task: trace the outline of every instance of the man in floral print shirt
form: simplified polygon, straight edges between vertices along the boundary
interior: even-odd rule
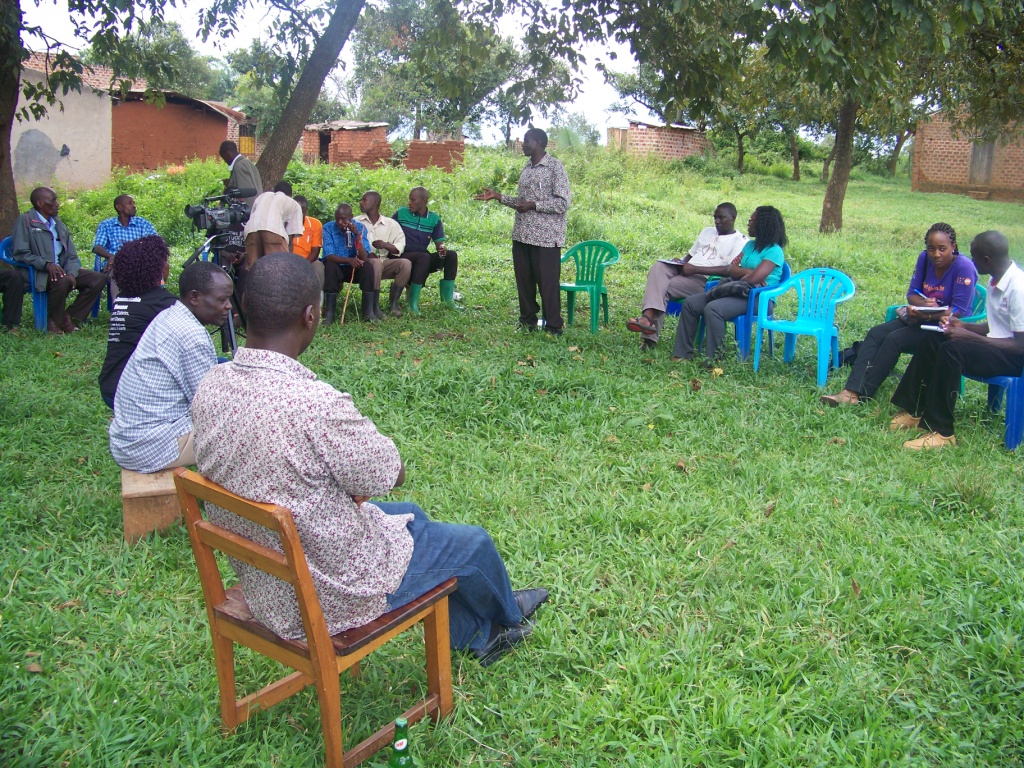
[[[193,402],[196,458],[199,472],[233,492],[256,501],[284,506],[291,510],[331,634],[363,624],[418,597],[454,575],[460,584],[450,600],[451,646],[473,652],[486,666],[533,631],[527,619],[548,596],[545,590],[512,591],[506,569],[488,534],[479,527],[431,522],[415,503],[369,502],[403,483],[405,469],[394,443],[357,410],[350,395],[336,390],[296,360],[314,338],[319,322],[319,283],[311,264],[294,254],[273,254],[259,260],[247,276],[244,306],[247,318],[247,344],[232,360],[204,378]],[[302,637],[303,629],[292,587],[244,563],[232,561],[247,601],[256,618],[287,639]],[[213,521],[264,545],[277,548],[274,533],[209,504],[206,511]],[[224,391],[245,391],[248,397],[224,400]]]

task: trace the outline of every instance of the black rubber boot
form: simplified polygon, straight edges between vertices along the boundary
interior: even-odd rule
[[[337,303],[338,293],[325,293],[325,312],[323,320],[324,325],[330,325],[334,323],[336,318]]]
[[[398,288],[397,289],[393,282],[389,294],[389,313],[394,317],[399,318],[402,316],[402,312],[399,306],[399,301],[403,288]]]
[[[361,313],[363,320],[369,322],[378,322],[373,310],[374,302],[374,292],[362,292]]]
[[[373,293],[373,299],[372,306],[374,315],[377,320],[382,320],[387,317],[381,309],[379,302],[380,292],[377,291]]]

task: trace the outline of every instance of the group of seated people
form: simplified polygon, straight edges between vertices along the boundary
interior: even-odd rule
[[[906,296],[907,304],[899,308],[895,318],[872,328],[864,340],[854,345],[848,358],[853,367],[841,392],[820,398],[828,406],[856,405],[872,398],[905,352],[914,355],[891,400],[899,411],[890,424],[893,430],[921,430],[926,434],[903,443],[905,448],[919,450],[954,445],[954,408],[963,374],[976,377],[1021,376],[1024,371],[1024,273],[1010,258],[1007,237],[996,231],[981,232],[971,243],[971,257],[959,253],[955,230],[947,223],[935,223],[925,234],[925,250],[919,254]],[[728,321],[746,313],[751,288],[776,285],[781,277],[787,238],[782,214],[771,206],[757,207],[747,223],[749,240],[735,230],[736,207],[724,202],[714,210],[714,226],[702,230],[686,257],[659,260],[649,268],[641,314],[626,321],[628,329],[641,335],[641,350],[648,351],[657,345],[669,302],[683,300],[673,351],[673,361],[693,360],[700,320],[706,327],[705,366],[716,366]],[[961,319],[972,314],[980,274],[989,275],[984,321],[967,323]],[[709,277],[724,278],[707,291]]]

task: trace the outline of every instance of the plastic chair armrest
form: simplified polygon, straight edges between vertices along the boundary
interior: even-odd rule
[[[788,291],[791,287],[786,283],[782,283],[774,287],[769,288],[767,287],[755,289],[761,299],[758,303],[758,312],[757,310],[758,323],[761,324],[768,320],[767,313],[769,307],[776,297],[780,296]],[[754,291],[750,292],[753,296]]]

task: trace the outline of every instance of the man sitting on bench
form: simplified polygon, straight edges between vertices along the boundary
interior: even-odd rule
[[[297,361],[318,330],[320,286],[312,265],[295,254],[266,255],[249,271],[242,305],[247,317],[247,340],[232,362],[217,367],[204,378],[194,399],[192,412],[197,465],[200,473],[232,492],[257,502],[277,504],[291,510],[331,635],[361,625],[418,597],[454,575],[459,587],[449,600],[451,646],[472,651],[486,667],[533,631],[528,618],[548,596],[543,588],[512,592],[505,566],[489,535],[480,527],[432,522],[415,503],[369,502],[403,483],[405,468],[395,445],[356,409],[351,395],[337,391]],[[247,603],[257,619],[284,638],[302,638],[303,627],[293,589],[289,585],[244,563],[233,561]],[[213,522],[268,547],[276,546],[273,532],[209,504],[206,511]],[[246,395],[224,399],[227,392]]]

